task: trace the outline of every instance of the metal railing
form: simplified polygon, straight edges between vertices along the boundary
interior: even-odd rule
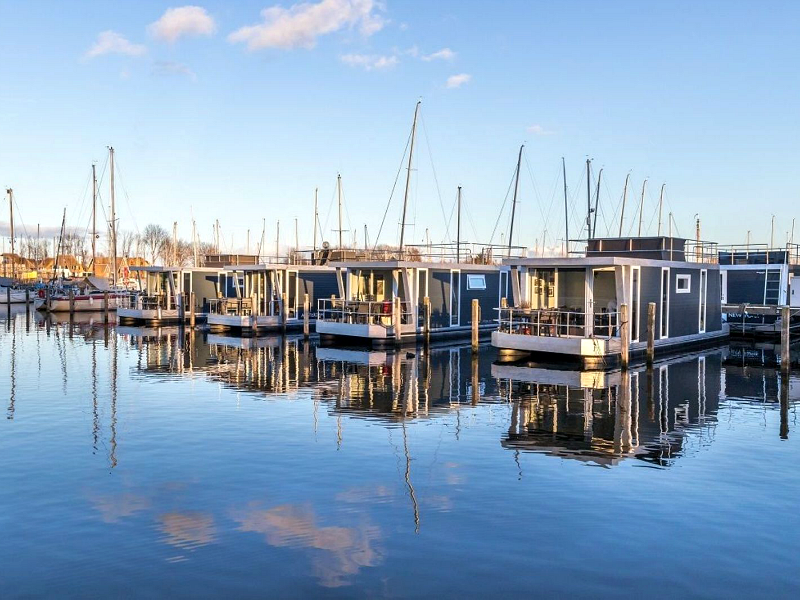
[[[510,308],[499,308],[499,331],[505,333],[544,337],[575,338],[602,338],[607,339],[619,336],[619,312],[608,312],[590,313],[587,323],[587,313],[583,311],[572,311],[557,309],[529,309],[508,307]]]
[[[783,246],[772,246],[768,244],[753,244],[727,245],[718,249],[718,259],[720,265],[736,265],[757,264],[761,265],[780,264],[800,264],[800,244],[787,244]]]
[[[686,240],[684,253],[686,262],[714,264],[718,262],[719,255],[718,250],[718,244],[715,242],[692,240]]]
[[[392,301],[352,301],[337,299],[319,299],[318,304],[317,320],[329,322],[356,324],[380,325],[386,327],[394,326],[393,318],[394,308]],[[414,315],[410,302],[400,302],[400,324],[407,325],[415,323]]]
[[[160,294],[150,295],[142,293],[134,293],[127,297],[128,307],[135,310],[156,310],[160,308],[163,310],[168,310],[177,308],[177,303],[175,299],[166,294]]]

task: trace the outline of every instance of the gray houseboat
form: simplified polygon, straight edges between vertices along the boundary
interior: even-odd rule
[[[527,354],[547,354],[558,360],[578,360],[588,367],[603,367],[617,364],[621,351],[620,305],[627,304],[629,312],[630,351],[633,357],[645,353],[647,340],[648,303],[655,303],[655,347],[657,352],[684,349],[689,345],[704,344],[727,337],[727,330],[721,322],[720,277],[715,253],[710,245],[688,248],[685,239],[657,237],[653,238],[618,238],[589,240],[585,257],[516,259],[509,261],[512,296],[508,307],[500,307],[499,329],[492,334],[492,342],[505,358],[515,358]]]
[[[487,332],[497,327],[495,309],[501,297],[507,294],[509,267],[483,264],[388,260],[390,261],[344,262],[336,265],[337,297],[319,299],[316,329],[323,341],[341,340],[354,340],[377,347],[400,343],[414,343],[429,335],[431,339],[451,339],[470,336],[472,321],[472,300],[477,298],[480,308],[480,329]],[[430,303],[426,322],[426,297]]]
[[[800,246],[793,244],[775,248],[760,243],[722,248],[718,252],[721,278],[721,296],[723,308],[723,320],[727,320],[732,333],[749,333],[779,336],[780,330],[779,306],[789,306],[800,309],[800,278],[795,286],[792,281],[800,275]]]
[[[304,307],[305,295],[309,295],[309,321],[314,322],[316,315],[313,311],[318,299],[324,297],[329,298],[337,292],[336,274],[334,268],[327,266],[275,264],[227,267],[220,274],[220,297],[211,302],[207,322],[212,331],[228,330],[244,334],[302,328],[304,321]]]
[[[194,309],[195,317],[199,322],[206,318],[211,302],[218,296],[220,269],[204,267],[179,268],[175,267],[146,266],[130,268],[139,288],[116,310],[119,322],[125,324],[136,323],[155,324],[178,323],[189,319],[193,308],[189,304],[194,293]]]

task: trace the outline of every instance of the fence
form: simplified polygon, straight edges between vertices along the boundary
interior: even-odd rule
[[[610,312],[590,313],[587,325],[587,313],[580,311],[569,311],[557,309],[525,309],[508,307],[497,309],[499,313],[499,331],[505,333],[546,337],[579,338],[602,338],[607,339],[619,336],[619,312]]]
[[[318,304],[318,310],[317,319],[321,321],[354,324],[382,325],[388,327],[393,325],[393,301],[350,301],[338,299],[319,299]],[[406,325],[414,323],[414,314],[410,302],[400,302],[400,323]]]

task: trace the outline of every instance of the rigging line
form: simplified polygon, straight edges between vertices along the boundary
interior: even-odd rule
[[[140,235],[140,231],[131,207],[128,193],[124,183],[119,161],[118,158],[115,162],[116,171],[118,172],[119,181],[126,199],[126,204],[130,214],[132,220],[134,224],[134,228],[137,235]]]
[[[322,235],[325,235],[324,231],[326,231],[331,216],[333,203],[338,191],[338,180],[336,186],[334,186],[326,215],[326,220],[324,224],[324,228],[321,227]]]
[[[446,218],[444,206],[441,193],[437,175],[434,165],[433,158],[430,146],[430,142],[424,117],[423,111],[420,111],[420,119],[422,123],[422,127],[426,142],[430,162],[438,196],[440,208],[442,212],[443,220],[445,221],[447,229],[446,232],[447,239],[452,242],[452,237],[450,236],[449,225]]]
[[[617,216],[621,208],[624,191],[620,193],[619,198],[614,211],[612,215],[610,220],[610,224],[607,224],[606,235],[611,238],[612,233],[612,229],[617,223]],[[604,181],[608,197],[611,198],[611,193],[608,187],[608,177]]]
[[[492,244],[500,221],[503,215],[503,212],[509,197],[515,179],[516,173],[516,166],[512,172],[512,176],[504,199],[503,204],[502,204],[489,241],[489,245]]]
[[[377,248],[380,237],[391,203],[403,166],[403,163],[410,144],[412,134],[410,130],[407,142],[406,147],[401,158],[399,167],[394,181],[386,207],[373,247],[373,251]]]

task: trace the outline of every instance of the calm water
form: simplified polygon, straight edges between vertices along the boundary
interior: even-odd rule
[[[237,339],[210,335],[182,335],[175,329],[104,328],[86,323],[49,323],[22,313],[7,319],[0,320],[0,393],[5,417],[0,424],[0,596],[431,597],[526,595],[573,596],[796,596],[800,593],[800,442],[800,381],[783,379],[768,364],[775,356],[758,348],[718,349],[673,360],[622,378],[497,364],[489,347],[474,362],[467,347],[394,355],[320,348],[296,338]]]

